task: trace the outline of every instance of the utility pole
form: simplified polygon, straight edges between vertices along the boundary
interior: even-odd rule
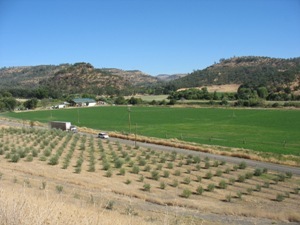
[[[129,131],[129,135],[131,132],[131,115],[130,117],[131,110],[129,106],[128,109],[128,121]]]
[[[77,110],[78,123],[79,124],[80,123],[79,118],[79,107]]]
[[[137,124],[135,124],[135,149],[137,146]]]

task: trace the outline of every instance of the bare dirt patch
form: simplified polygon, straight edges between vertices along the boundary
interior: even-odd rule
[[[215,85],[207,86],[197,87],[193,87],[196,89],[200,89],[206,87],[209,93],[210,92],[222,92],[227,93],[227,92],[231,93],[233,92],[237,92],[238,88],[239,88],[240,84],[226,84],[224,85]],[[186,88],[182,88],[180,89],[176,90],[178,91],[182,91],[188,89]]]

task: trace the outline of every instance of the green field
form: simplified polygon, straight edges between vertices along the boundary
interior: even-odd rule
[[[236,109],[206,108],[179,108],[157,107],[130,107],[131,126],[129,126],[129,116],[128,107],[108,106],[110,107],[100,107],[57,110],[25,112],[19,113],[8,113],[3,115],[20,119],[47,122],[54,120],[69,121],[78,126],[82,126],[107,131],[116,131],[128,133],[131,127],[131,133],[135,133],[146,136],[162,138],[175,138],[198,143],[250,149],[260,151],[287,154],[300,155],[300,110],[294,110]]]

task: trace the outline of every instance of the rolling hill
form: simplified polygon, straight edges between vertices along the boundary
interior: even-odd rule
[[[143,87],[144,84],[154,83],[159,82],[157,78],[146,74],[138,70],[132,70],[128,71],[114,68],[101,68],[103,69],[94,68],[90,63],[76,63],[74,64],[62,64],[57,66],[49,65],[4,68],[0,69],[0,88],[4,89],[17,88],[27,89],[44,88],[52,92],[59,91],[63,94],[88,93],[99,94],[110,91],[114,93],[118,90],[124,90],[139,87]]]
[[[204,86],[218,85],[233,84],[259,86],[287,86],[292,88],[292,90],[296,90],[300,89],[300,57],[289,59],[281,59],[265,57],[248,56],[246,57],[235,57],[228,59],[221,59],[220,62],[210,66],[202,70],[196,70],[184,77],[178,79],[170,82],[177,88],[184,88]]]
[[[113,68],[94,68],[90,63],[83,63],[52,65],[45,65],[20,67],[0,68],[0,88],[3,90],[14,90],[18,89],[27,90],[33,90],[41,88],[46,90],[50,93],[58,93],[53,96],[83,93],[116,95],[130,95],[136,93],[148,93],[165,94],[178,89],[183,88],[210,86],[218,87],[218,85],[233,85],[237,86],[242,85],[284,87],[290,87],[293,92],[300,92],[300,58],[283,59],[253,56],[247,56],[243,57],[235,57],[227,59],[220,59],[219,63],[216,63],[202,70],[196,70],[188,74],[160,75],[155,77],[144,73],[138,70],[125,70]]]

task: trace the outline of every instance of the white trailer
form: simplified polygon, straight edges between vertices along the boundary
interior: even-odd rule
[[[60,129],[66,131],[71,131],[75,133],[76,131],[77,133],[77,129],[76,126],[72,125],[71,122],[55,121],[53,121],[49,123],[51,128]]]

